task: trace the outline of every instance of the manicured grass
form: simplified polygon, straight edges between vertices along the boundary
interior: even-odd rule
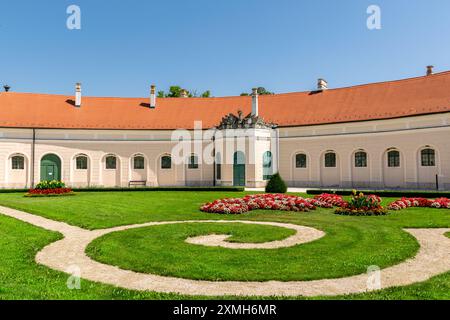
[[[54,220],[61,221],[87,229],[97,229],[153,221],[168,221],[188,219],[220,219],[224,217],[199,212],[200,205],[207,201],[212,201],[218,198],[229,197],[240,197],[244,193],[236,192],[173,192],[160,191],[156,192],[83,192],[71,197],[45,198],[25,198],[22,193],[14,194],[0,194],[0,204],[13,208],[40,215]]]
[[[69,275],[35,264],[35,254],[48,244],[62,238],[59,234],[41,229],[5,216],[0,215],[0,300],[11,299],[176,299],[182,296],[167,294],[134,292],[106,285],[99,284],[81,279],[81,290],[68,290],[66,283]]]
[[[24,198],[22,194],[0,194],[0,205],[9,206],[75,225],[95,229],[151,221],[215,219],[235,219],[284,222],[312,226],[327,232],[327,236],[317,241],[296,247],[273,250],[272,256],[267,256],[267,250],[235,250],[220,248],[209,248],[184,244],[185,235],[216,233],[232,233],[235,241],[256,242],[278,239],[287,235],[277,228],[262,226],[246,226],[238,227],[234,224],[192,224],[168,225],[131,230],[110,234],[91,245],[90,252],[98,259],[120,259],[109,249],[114,246],[125,249],[117,250],[130,264],[129,269],[145,269],[152,272],[174,274],[179,273],[188,278],[203,277],[207,279],[314,279],[326,276],[336,277],[363,272],[368,265],[376,264],[382,267],[396,263],[414,254],[417,249],[416,241],[401,229],[405,227],[450,227],[450,211],[444,210],[414,208],[397,212],[385,217],[345,217],[334,215],[331,210],[319,210],[308,213],[290,213],[270,211],[259,211],[240,216],[219,216],[199,212],[198,208],[202,203],[226,196],[231,197],[242,196],[244,193],[196,192],[113,192],[109,193],[83,193],[69,198]],[[60,235],[0,215],[0,299],[169,299],[184,298],[179,295],[135,292],[82,280],[82,290],[69,290],[66,286],[67,275],[38,265],[34,261],[35,254],[45,245],[58,239]],[[422,283],[370,293],[332,298],[347,299],[450,299],[450,272]],[[209,268],[202,271],[196,264]],[[223,265],[219,264],[215,259],[222,259]],[[177,258],[169,257],[168,250]],[[174,261],[180,258],[183,263]],[[184,245],[188,250],[181,250]],[[286,252],[295,249],[299,251]],[[319,263],[310,266],[315,261]]]
[[[322,210],[312,213],[282,213],[274,214],[270,212],[253,214],[252,220],[264,215],[272,220],[281,221],[316,227],[328,233],[325,237],[316,241],[298,246],[273,250],[236,250],[217,247],[208,247],[188,244],[184,240],[188,237],[213,233],[223,234],[244,232],[265,235],[265,240],[277,240],[268,227],[249,225],[188,224],[155,226],[112,233],[96,240],[89,246],[88,253],[96,260],[130,270],[194,279],[258,281],[273,280],[289,281],[294,280],[306,280],[341,277],[366,272],[368,266],[375,265],[383,267],[395,264],[415,254],[419,246],[410,235],[386,223],[379,223],[374,219],[365,221],[363,225],[356,222],[349,223],[335,215],[330,214],[329,210]]]

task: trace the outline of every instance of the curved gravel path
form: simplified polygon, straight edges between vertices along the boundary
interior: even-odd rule
[[[37,254],[36,261],[53,269],[64,272],[74,265],[80,268],[82,278],[134,290],[141,290],[192,295],[216,296],[227,295],[254,296],[303,296],[336,295],[367,292],[368,274],[363,274],[344,278],[307,281],[291,281],[287,282],[275,281],[258,282],[252,281],[212,281],[194,280],[140,273],[121,269],[92,260],[84,253],[88,244],[98,237],[112,232],[147,226],[180,223],[242,223],[279,226],[296,229],[297,234],[282,241],[268,242],[278,248],[283,241],[287,241],[286,245],[293,245],[314,240],[323,236],[323,232],[310,228],[286,224],[267,222],[239,221],[191,221],[153,222],[136,225],[123,226],[107,229],[90,231],[34,215],[4,207],[0,207],[0,213],[29,223],[42,228],[62,233],[66,237],[47,246]],[[397,265],[381,270],[381,282],[380,289],[396,286],[402,286],[426,280],[432,277],[450,270],[450,238],[444,236],[450,229],[404,229],[417,239],[420,245],[420,249],[416,256]],[[203,245],[223,245],[225,237],[216,238],[191,238]],[[312,238],[307,239],[300,233],[310,230]]]

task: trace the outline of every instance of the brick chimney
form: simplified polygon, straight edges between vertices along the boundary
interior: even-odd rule
[[[428,67],[427,65],[427,70],[426,75],[429,76],[433,74],[434,72],[433,70],[434,66],[430,65]]]
[[[251,115],[256,117],[259,115],[259,111],[258,90],[257,88],[253,88],[252,91],[252,110]]]
[[[150,96],[150,108],[156,108],[156,87],[155,85],[151,85]]]
[[[76,83],[76,87],[75,100],[75,106],[77,107],[81,107],[81,96],[82,98],[81,91],[81,83]]]

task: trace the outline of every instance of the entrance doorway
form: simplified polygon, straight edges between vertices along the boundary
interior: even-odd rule
[[[46,154],[41,160],[41,175],[40,180],[42,181],[61,180],[61,161],[59,157],[57,155],[53,154]]]
[[[233,185],[236,186],[244,186],[246,185],[245,172],[245,156],[243,152],[239,151],[235,152],[234,156],[233,171]]]

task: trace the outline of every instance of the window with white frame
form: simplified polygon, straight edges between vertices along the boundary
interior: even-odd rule
[[[436,165],[435,152],[435,150],[430,148],[426,148],[426,149],[421,150],[421,165],[424,166],[431,166],[431,167]]]
[[[325,167],[329,168],[333,168],[336,167],[336,154],[333,152],[329,152],[325,154]]]
[[[78,155],[75,160],[76,164],[76,169],[79,170],[87,170],[88,168],[88,160],[87,156],[83,155]]]
[[[12,170],[24,170],[25,164],[25,159],[23,156],[17,155],[15,157],[14,155],[11,159]]]
[[[388,152],[388,167],[400,167],[400,152],[396,150],[393,150]]]
[[[355,167],[360,168],[367,167],[367,153],[363,151],[359,151],[355,153]]]
[[[306,154],[300,153],[301,154],[297,154],[295,158],[296,164],[296,168],[307,168],[307,158]]]
[[[112,170],[117,168],[117,158],[115,156],[111,155],[109,156],[107,156],[105,160],[105,165],[106,169],[108,169]]]
[[[136,170],[140,170],[145,169],[145,158],[142,156],[135,156],[133,159],[133,168]]]

